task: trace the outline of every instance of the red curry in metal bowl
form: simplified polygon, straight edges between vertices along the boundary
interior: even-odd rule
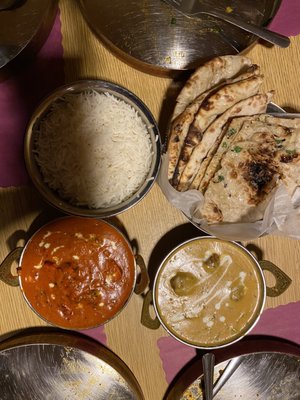
[[[90,218],[72,217],[65,217],[53,221],[43,227],[35,233],[25,247],[21,257],[18,269],[21,287],[26,299],[32,308],[44,319],[52,324],[69,329],[86,329],[100,325],[108,321],[120,311],[129,298],[134,288],[136,277],[135,259],[131,248],[127,241],[119,231],[106,222]]]

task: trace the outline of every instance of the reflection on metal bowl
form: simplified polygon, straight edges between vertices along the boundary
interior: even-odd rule
[[[59,88],[47,97],[37,109],[31,119],[28,126],[25,141],[25,160],[28,171],[33,183],[46,201],[58,209],[66,213],[80,216],[104,218],[118,214],[130,208],[136,204],[149,192],[155,181],[160,166],[161,148],[161,141],[156,121],[144,103],[131,92],[124,88],[113,83],[99,80],[79,81]],[[54,108],[60,107],[65,95],[73,97],[85,96],[86,93],[99,96],[110,97],[120,104],[126,105],[135,118],[138,118],[143,127],[143,134],[149,143],[149,169],[142,177],[138,187],[126,197],[111,204],[92,205],[82,200],[75,202],[60,193],[65,190],[71,181],[64,180],[60,185],[62,190],[51,189],[45,180],[36,156],[40,156],[37,146],[38,135],[43,135],[42,123],[46,123]],[[86,183],[84,190],[76,189],[78,195],[87,197],[91,194],[97,192],[102,196],[107,192],[114,191],[117,198],[120,182],[111,173],[111,168],[106,168],[107,164],[101,164],[103,155],[97,152],[100,146],[94,146],[95,141],[102,138],[91,129],[94,142],[90,143],[84,136],[86,131],[80,128],[77,129],[78,135],[82,135],[77,142],[73,141],[71,122],[65,118],[64,123],[67,127],[70,137],[67,152],[72,152],[76,144],[76,150],[78,157],[73,156],[73,164],[69,165],[60,151],[54,152],[50,156],[62,160],[63,167],[72,177],[72,186],[82,188],[82,183]],[[112,165],[115,170],[124,171],[123,162],[129,162],[133,172],[138,168],[137,160],[138,158],[135,152],[128,154],[128,144],[133,144],[133,132],[126,131],[125,121],[120,120],[118,109],[113,116],[127,136],[123,148],[120,143],[113,146],[114,140],[113,136],[114,132],[111,132],[110,140],[113,149],[117,148],[118,154],[114,154],[114,160],[120,166]],[[98,112],[88,109],[85,122],[89,123],[91,117],[90,127]],[[60,150],[60,142],[66,133],[61,131],[59,126],[56,130],[57,149]],[[52,176],[59,177],[63,173],[56,164]],[[121,185],[126,188],[134,178],[126,175],[128,181],[122,180]],[[144,147],[139,146],[139,162],[144,165],[145,161],[141,154]],[[76,118],[76,108],[72,113],[71,108],[67,108],[70,119]],[[102,119],[97,121],[97,128],[105,123]],[[104,190],[100,184],[105,179]],[[72,104],[68,104],[63,107],[72,107]],[[78,168],[75,173],[74,165]],[[79,125],[78,118],[75,122]],[[127,147],[127,153],[123,150]],[[109,150],[105,153],[110,155]],[[135,172],[131,173],[135,176]]]

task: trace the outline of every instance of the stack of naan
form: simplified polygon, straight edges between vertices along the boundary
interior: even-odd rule
[[[168,179],[172,186],[179,191],[197,189],[204,195],[204,201],[199,210],[199,217],[211,224],[225,222],[251,222],[260,220],[273,192],[281,182],[285,184],[291,196],[300,184],[300,119],[279,118],[266,114],[267,107],[273,96],[273,92],[261,92],[263,78],[259,66],[253,64],[249,58],[242,56],[224,56],[212,59],[194,72],[178,96],[169,132],[167,149],[169,158]]]

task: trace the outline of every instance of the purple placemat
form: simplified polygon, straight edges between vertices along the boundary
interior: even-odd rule
[[[81,333],[90,337],[94,339],[104,345],[107,345],[107,339],[104,326],[102,326],[95,328],[82,331],[81,332]]]
[[[51,31],[46,42],[32,61],[24,66],[16,75],[4,81],[0,82],[0,187],[17,186],[23,185],[28,183],[28,177],[24,163],[23,154],[23,142],[26,126],[33,111],[40,101],[44,97],[51,91],[58,86],[64,83],[64,76],[63,53],[60,16],[58,13]]]
[[[300,301],[264,311],[259,321],[249,336],[256,335],[266,335],[291,341],[300,345]],[[171,337],[163,337],[158,340],[157,344],[159,348],[161,359],[167,382],[171,383],[180,370],[191,360],[196,356],[196,350],[179,342]]]
[[[297,36],[300,32],[300,0],[282,0],[281,5],[277,13],[269,26],[269,29],[287,36]]]

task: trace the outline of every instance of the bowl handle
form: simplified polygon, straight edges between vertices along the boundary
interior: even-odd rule
[[[142,294],[148,285],[150,280],[149,279],[148,271],[147,270],[144,260],[141,255],[137,254],[135,255],[136,265],[139,267],[140,271],[140,275],[139,280],[136,284],[134,290],[135,293],[138,294]]]
[[[152,290],[149,290],[145,296],[144,298],[142,310],[141,319],[141,323],[146,327],[154,330],[159,328],[160,326],[160,322],[156,315],[155,319],[151,317],[150,312],[150,308],[152,301]]]
[[[271,262],[266,260],[262,260],[258,262],[262,270],[266,270],[270,272],[275,278],[276,281],[274,286],[272,287],[266,287],[266,293],[268,297],[276,297],[282,294],[290,285],[292,281],[281,269]]]
[[[9,253],[0,265],[0,280],[1,280],[7,284],[14,287],[19,286],[19,278],[17,275],[13,275],[11,272],[12,263],[15,261],[18,261],[23,251],[23,247],[17,247]]]

